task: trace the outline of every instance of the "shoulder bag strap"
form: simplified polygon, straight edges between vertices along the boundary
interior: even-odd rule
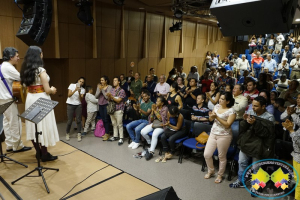
[[[1,71],[2,63],[0,66],[0,77],[7,89],[12,97],[13,97],[12,91],[10,89]]]

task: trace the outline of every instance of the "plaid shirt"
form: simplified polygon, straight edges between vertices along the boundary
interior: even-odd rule
[[[120,110],[124,110],[125,105],[124,103],[124,99],[126,96],[125,91],[119,87],[117,88],[112,88],[110,92],[114,98],[115,97],[118,97],[123,99],[120,103],[116,103],[116,111]],[[116,96],[116,93],[119,89],[118,95]]]

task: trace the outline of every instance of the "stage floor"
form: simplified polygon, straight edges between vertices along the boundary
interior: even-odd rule
[[[41,163],[42,167],[59,168],[59,172],[53,171],[46,171],[44,174],[51,194],[48,194],[45,188],[41,177],[27,177],[12,185],[11,182],[34,169],[37,165],[35,157],[35,149],[26,152],[11,154],[8,156],[18,161],[28,165],[28,169],[22,166],[11,162],[0,163],[0,174],[4,179],[17,193],[21,198],[30,200],[41,199],[46,200],[59,199],[65,195],[67,197],[80,191],[85,190],[69,199],[76,199],[80,200],[92,199],[111,200],[115,199],[130,200],[139,198],[152,193],[158,191],[159,189],[151,185],[96,158],[63,142],[58,142],[56,146],[48,148],[52,155],[60,155],[56,161]],[[1,193],[5,199],[15,199],[0,181],[0,189]],[[69,194],[67,194],[76,184],[82,181],[94,172],[96,173],[73,189]],[[32,146],[31,143],[25,140],[25,134],[23,134],[23,141],[26,146]],[[89,187],[106,179],[110,179],[89,189]],[[4,150],[5,148],[5,143],[2,143]],[[104,169],[97,172],[95,172],[102,168]],[[36,171],[33,175],[37,175]]]

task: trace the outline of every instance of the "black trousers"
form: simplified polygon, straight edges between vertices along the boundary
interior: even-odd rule
[[[161,137],[161,141],[163,146],[163,151],[166,152],[171,152],[173,155],[175,152],[175,141],[178,139],[185,137],[187,133],[186,132],[186,128],[184,127],[178,131],[173,131],[169,129],[166,129],[164,133],[163,133]],[[169,138],[169,142],[168,140]],[[169,147],[170,145],[170,149]]]

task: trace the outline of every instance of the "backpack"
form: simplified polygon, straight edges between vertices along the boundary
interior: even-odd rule
[[[107,114],[111,115],[114,114],[115,110],[116,112],[116,103],[112,100],[108,102],[107,109]],[[122,88],[121,87],[116,91],[116,95],[117,97],[119,92],[120,92]]]
[[[98,137],[103,137],[101,136],[105,135],[105,130],[104,125],[102,119],[101,119],[97,122],[96,127],[94,133],[95,136]]]

